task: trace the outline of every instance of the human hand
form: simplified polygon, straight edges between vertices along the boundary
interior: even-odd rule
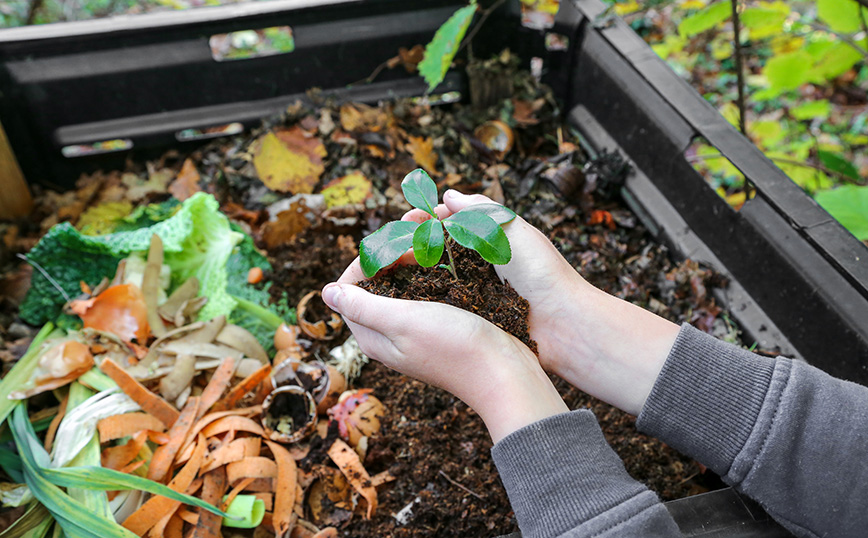
[[[558,374],[572,384],[591,394],[633,414],[639,413],[665,360],[678,332],[677,326],[649,312],[605,293],[586,282],[555,248],[545,235],[519,217],[503,226],[512,248],[512,259],[507,265],[494,265],[498,275],[530,303],[529,333],[539,346],[539,361],[546,370]],[[434,212],[442,219],[476,203],[493,203],[483,195],[465,195],[450,189]],[[414,209],[407,213],[402,219],[420,222],[432,217],[422,210]],[[348,271],[355,277],[356,270],[351,267]],[[410,263],[409,257],[399,263]]]
[[[327,285],[322,292],[325,303],[343,316],[365,354],[402,373],[445,389],[465,402],[482,417],[495,443],[515,430],[542,419],[568,410],[531,351],[522,343],[482,318],[449,305],[387,298],[371,294],[352,284],[352,266],[339,282]]]

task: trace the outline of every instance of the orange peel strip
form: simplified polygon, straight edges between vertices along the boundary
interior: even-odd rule
[[[50,452],[52,447],[55,436],[61,422],[65,416],[68,400],[68,392],[61,402],[57,413],[50,423],[45,435],[44,447],[47,452]]]
[[[255,478],[250,477],[242,479],[226,496],[222,504],[221,509],[225,512],[237,496],[239,494],[255,480]]]
[[[134,460],[144,445],[147,440],[147,431],[142,430],[136,434],[124,444],[107,448],[102,451],[101,458],[101,466],[110,469],[119,470]]]
[[[100,444],[113,440],[131,436],[143,430],[148,430],[160,432],[165,429],[163,422],[154,416],[147,413],[139,412],[113,415],[100,420],[97,425],[100,437]]]
[[[278,470],[275,461],[269,458],[263,457],[248,457],[239,461],[230,463],[226,465],[227,478],[229,483],[233,484],[240,479],[247,478],[276,478]]]
[[[261,436],[265,435],[262,427],[251,419],[246,417],[229,415],[219,419],[206,426],[201,432],[206,438],[209,438],[232,430],[248,432]]]
[[[254,407],[236,409],[217,413],[209,413],[199,418],[196,424],[188,434],[183,444],[183,448],[182,452],[185,452],[190,445],[192,445],[198,434],[209,425],[222,418],[228,416],[236,416],[255,415],[261,413],[261,406],[252,406]],[[207,402],[202,401],[200,395],[200,410],[203,405],[207,405]]]
[[[272,522],[278,535],[283,536],[289,533],[295,522],[295,515],[293,510],[296,503],[297,493],[297,470],[296,463],[289,452],[282,445],[266,440],[267,444],[271,451],[277,466],[277,475],[273,517]]]
[[[139,461],[135,462],[125,466],[119,469],[119,472],[130,474],[145,464],[144,459]]]
[[[165,497],[154,495],[123,522],[121,525],[140,537],[160,523],[162,518],[166,517],[166,522],[161,525],[159,536],[173,513],[181,503]],[[181,492],[185,492],[193,482],[199,470],[207,448],[206,440],[200,436],[193,456],[190,460],[177,474],[168,485],[171,489]]]
[[[245,395],[254,389],[270,375],[272,369],[271,365],[266,364],[248,376],[232,388],[223,399],[217,402],[214,406],[214,411],[221,411],[234,408]]]
[[[341,439],[337,439],[328,450],[328,454],[344,475],[353,487],[368,502],[366,518],[371,519],[377,508],[377,491],[371,483],[371,479],[368,473],[362,464],[358,454]]]
[[[274,497],[272,493],[264,492],[252,493],[256,498],[262,500],[265,506],[265,511],[272,511],[273,507],[273,503]]]
[[[183,538],[183,527],[184,521],[177,514],[171,517],[165,529],[164,538]]]
[[[226,470],[222,467],[220,467],[204,475],[203,490],[200,498],[204,501],[216,506],[220,503],[228,485],[226,478]],[[192,538],[222,538],[220,529],[222,525],[222,518],[199,507],[198,512],[199,517],[194,529],[192,531]]]
[[[177,420],[168,433],[170,442],[159,447],[155,450],[148,469],[148,478],[158,482],[163,482],[170,472],[174,461],[181,446],[189,431],[192,427],[199,409],[199,399],[195,397],[189,399]]]
[[[236,366],[234,359],[228,356],[214,372],[200,397],[202,403],[200,413],[196,420],[201,419],[220,398],[231,382]]]
[[[196,525],[199,519],[199,514],[185,509],[179,509],[176,515],[182,520],[192,525]]]
[[[146,388],[116,363],[111,359],[105,358],[100,365],[100,369],[114,381],[121,389],[125,393],[145,411],[160,420],[166,428],[170,428],[178,418],[179,412],[169,403]]]
[[[208,472],[218,467],[234,462],[238,461],[250,456],[258,456],[261,443],[261,438],[255,437],[249,437],[235,440],[221,446],[207,455],[202,470],[203,473]]]

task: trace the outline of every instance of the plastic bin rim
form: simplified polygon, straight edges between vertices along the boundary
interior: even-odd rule
[[[174,26],[184,26],[242,18],[340,4],[361,3],[367,0],[271,0],[266,2],[258,2],[217,6],[210,6],[184,10],[128,15],[120,15],[97,19],[47,24],[4,29],[0,29],[0,43],[35,41],[67,37],[87,36]]]

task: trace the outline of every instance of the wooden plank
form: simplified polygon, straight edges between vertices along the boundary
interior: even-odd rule
[[[27,215],[32,209],[33,201],[26,181],[20,168],[1,124],[0,125],[0,219],[9,219]]]

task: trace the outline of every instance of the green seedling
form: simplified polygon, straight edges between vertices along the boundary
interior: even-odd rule
[[[432,267],[439,264],[445,247],[450,264],[440,264],[457,278],[450,240],[479,253],[483,259],[493,264],[502,265],[511,261],[511,251],[509,242],[501,226],[514,219],[517,215],[506,207],[493,203],[485,203],[472,205],[444,219],[439,219],[434,209],[437,204],[437,186],[428,174],[420,168],[408,173],[402,181],[402,188],[405,198],[412,206],[428,213],[432,218],[421,223],[406,221],[395,221],[387,223],[378,230],[362,240],[360,247],[360,260],[364,275],[369,278],[396,261],[412,247],[415,259],[421,267]]]

